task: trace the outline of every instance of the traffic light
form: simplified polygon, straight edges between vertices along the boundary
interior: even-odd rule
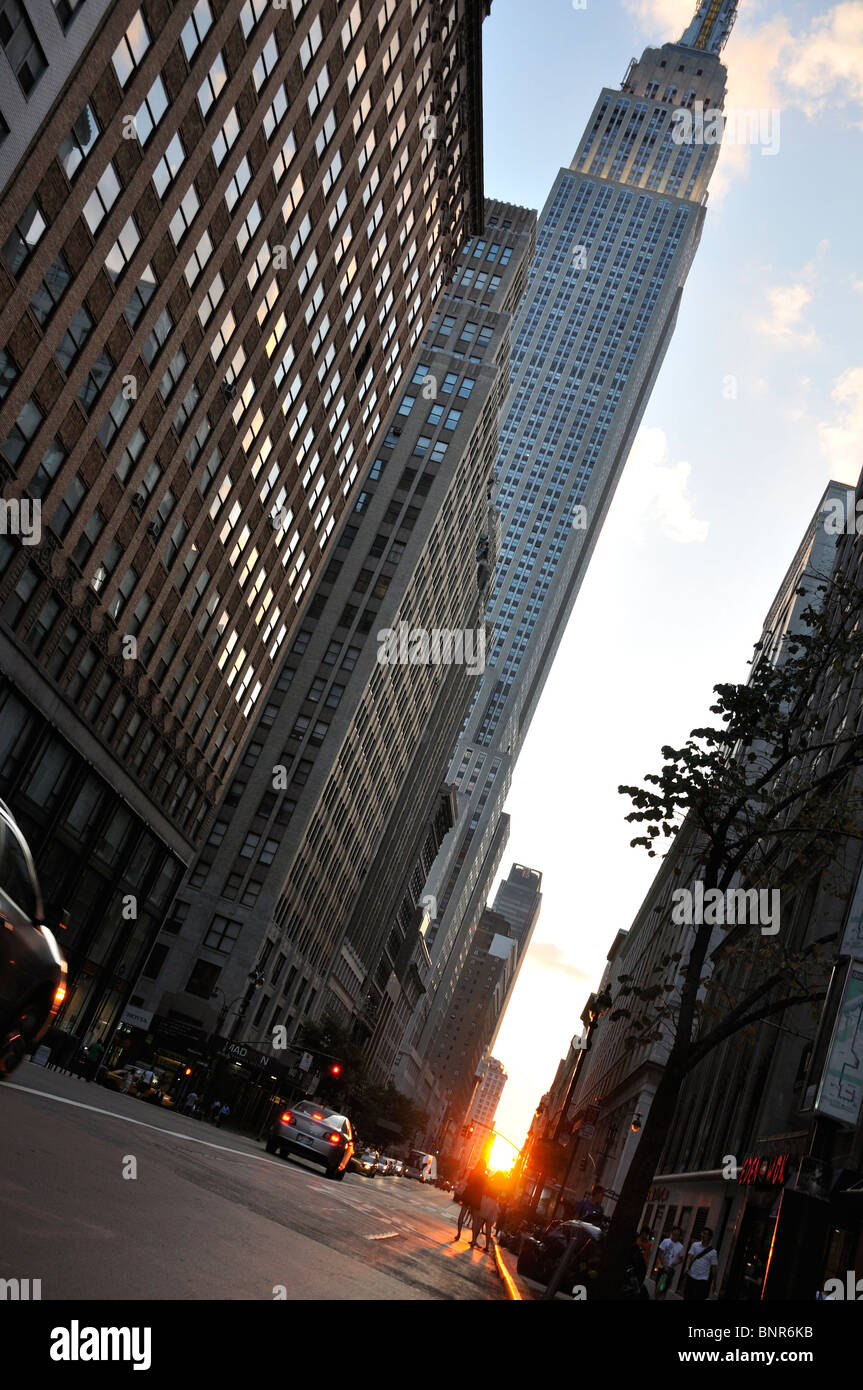
[[[192,1069],[190,1067],[186,1067],[184,1071],[184,1075],[189,1077],[192,1073]]]
[[[330,1076],[337,1077],[341,1074],[342,1068],[340,1063],[334,1063],[330,1066],[329,1070]]]

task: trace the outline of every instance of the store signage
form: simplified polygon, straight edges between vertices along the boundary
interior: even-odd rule
[[[863,960],[850,960],[815,1103],[815,1111],[840,1121],[851,1127],[856,1127],[863,1105]]]
[[[120,1024],[135,1028],[148,1029],[153,1019],[153,1012],[139,1009],[131,1006],[127,1006],[120,1021]]]
[[[772,1187],[784,1185],[789,1156],[785,1154],[771,1157],[750,1154],[743,1162],[738,1173],[738,1184],[745,1186],[761,1186]]]
[[[224,1045],[223,1053],[229,1060],[264,1067],[270,1065],[270,1058],[257,1050],[244,1044],[229,1042]]]

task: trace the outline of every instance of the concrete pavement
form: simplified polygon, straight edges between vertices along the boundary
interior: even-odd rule
[[[506,1300],[509,1295],[492,1258],[453,1241],[457,1209],[448,1194],[404,1179],[347,1175],[342,1183],[328,1182],[314,1165],[267,1156],[262,1144],[70,1077],[25,1064],[0,1089],[0,1158],[4,1180],[0,1188],[0,1278],[42,1279],[42,1299]]]

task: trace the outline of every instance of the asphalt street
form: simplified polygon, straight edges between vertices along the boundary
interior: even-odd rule
[[[341,1184],[324,1179],[322,1170],[302,1161],[268,1156],[262,1143],[26,1063],[0,1089],[0,1278],[40,1279],[42,1300],[84,1299],[409,1300],[503,1300],[508,1296],[491,1257],[454,1240],[457,1208],[447,1193],[404,1179],[348,1173]]]

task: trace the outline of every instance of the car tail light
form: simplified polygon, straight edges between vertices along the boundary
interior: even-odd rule
[[[284,1112],[280,1117],[280,1121],[286,1124],[290,1124],[294,1123],[292,1114],[289,1112]]]
[[[53,999],[50,1011],[52,1016],[58,1012],[66,996],[66,988],[65,981],[61,981],[57,986]]]
[[[323,1115],[318,1113],[313,1113],[312,1118],[317,1121],[323,1121]]]
[[[328,1141],[332,1144],[338,1144],[342,1142],[342,1136],[337,1133],[333,1132],[328,1135]]]

